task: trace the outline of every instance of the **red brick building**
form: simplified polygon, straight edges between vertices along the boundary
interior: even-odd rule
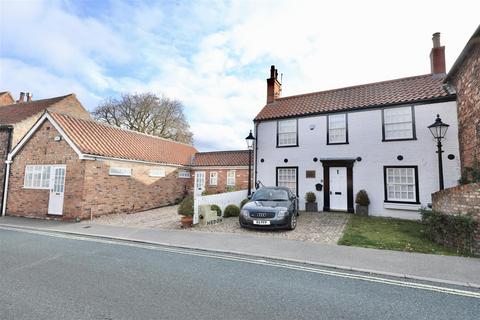
[[[2,197],[5,183],[5,174],[6,166],[5,162],[7,155],[20,140],[42,115],[47,110],[70,115],[81,118],[90,119],[90,115],[80,103],[74,94],[67,95],[48,99],[36,100],[32,100],[32,95],[29,93],[21,93],[19,98],[16,102],[8,91],[0,93],[0,161],[2,164],[0,166],[0,209],[3,205],[3,201]]]
[[[238,150],[236,151],[228,151],[200,152],[195,154],[192,164],[192,172],[194,180],[194,184],[197,189],[201,189],[207,193],[212,194],[225,192],[231,190],[240,190],[248,188],[248,180],[249,150]]]
[[[457,94],[458,117],[459,125],[459,133],[460,153],[462,168],[471,167],[475,155],[480,161],[480,25],[474,33],[457,59],[449,72],[445,81],[446,89],[455,90]]]
[[[124,212],[134,212],[176,203],[186,194],[190,180],[189,166],[196,149],[192,146],[106,125],[90,120],[48,111],[47,110],[10,153],[8,161],[10,175],[7,181],[6,205],[5,210],[8,215],[48,218],[57,218],[68,220],[79,218],[83,219],[106,214]]]
[[[12,96],[10,92],[6,91],[4,92],[0,92],[0,106],[7,105],[9,105],[15,103],[15,101]]]

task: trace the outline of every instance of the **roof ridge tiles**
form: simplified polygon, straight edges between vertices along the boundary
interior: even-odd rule
[[[391,83],[392,82],[398,82],[405,81],[417,78],[427,77],[428,76],[432,77],[432,74],[424,74],[422,75],[412,76],[393,79],[362,84],[331,89],[300,94],[283,97],[277,98],[273,103],[280,100],[284,100],[306,96],[322,94],[332,92],[336,92],[364,87],[374,86],[374,85]]]

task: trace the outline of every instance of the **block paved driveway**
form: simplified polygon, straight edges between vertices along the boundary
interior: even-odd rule
[[[183,229],[187,232],[216,232],[242,234],[253,236],[279,238],[329,244],[336,244],[342,235],[345,227],[350,215],[345,213],[320,212],[316,213],[312,213],[302,212],[298,219],[297,229],[291,231],[277,230],[273,231],[251,230],[241,228],[236,217],[228,218],[224,219],[223,223],[211,226],[203,227],[196,227],[188,229]],[[93,223],[108,225],[139,228],[152,228],[176,230],[182,229],[179,222],[180,217],[177,213],[177,206],[171,206],[130,214],[119,214],[103,216],[95,219]]]

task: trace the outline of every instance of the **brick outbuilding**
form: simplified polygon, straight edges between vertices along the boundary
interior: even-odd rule
[[[236,150],[234,151],[225,151],[203,152],[199,152],[195,154],[192,164],[192,171],[194,178],[194,186],[210,194],[220,193],[232,190],[240,190],[248,188],[248,182],[249,150]]]
[[[105,214],[125,212],[134,212],[175,203],[182,199],[189,187],[190,179],[189,165],[196,151],[193,146],[106,125],[95,121],[47,111],[41,117],[12,151],[7,159],[10,174],[7,180],[6,206],[4,212],[9,215],[70,220],[78,218],[84,219]]]
[[[39,100],[32,100],[32,95],[29,93],[20,93],[20,97],[16,102],[9,92],[0,92],[0,160],[2,163],[0,166],[0,212],[3,204],[3,190],[5,182],[5,176],[6,164],[4,163],[8,154],[13,148],[43,114],[47,110],[53,111],[59,113],[66,114],[85,119],[90,119],[90,114],[81,104],[74,94]]]

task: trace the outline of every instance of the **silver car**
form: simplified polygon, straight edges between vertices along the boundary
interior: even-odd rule
[[[242,207],[239,219],[240,225],[247,228],[268,229],[287,229],[291,230],[296,229],[298,212],[298,198],[293,194],[289,188],[283,187],[263,187],[255,192],[251,199]]]

